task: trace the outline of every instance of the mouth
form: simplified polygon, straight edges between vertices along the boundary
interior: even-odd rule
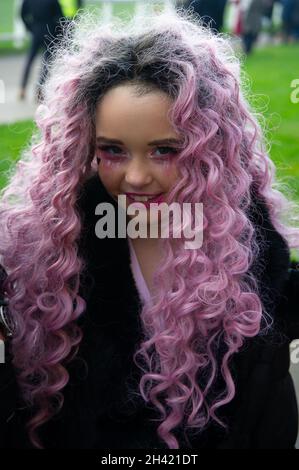
[[[150,196],[142,195],[142,196],[130,194],[131,193],[125,193],[125,194],[130,202],[144,202],[142,203],[151,202],[158,202],[158,201],[163,195],[163,193],[161,193],[154,195]]]
[[[160,193],[152,196],[136,196],[126,193],[122,194],[126,197],[129,204],[129,205],[132,204],[136,205],[137,204],[141,204],[141,207],[145,207],[146,209],[150,209],[151,205],[151,204],[156,203],[158,204],[164,202],[164,193]]]

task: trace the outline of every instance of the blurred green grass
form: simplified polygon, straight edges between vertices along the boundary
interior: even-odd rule
[[[5,186],[7,179],[7,173],[19,158],[22,151],[29,142],[33,131],[36,127],[33,121],[29,120],[12,124],[2,125],[0,127],[0,188]]]
[[[299,53],[299,45],[293,44],[288,45],[270,46],[262,49],[256,50],[253,55],[246,59],[244,68],[250,77],[253,95],[251,101],[254,105],[263,108],[263,114],[266,118],[267,125],[269,130],[268,138],[271,144],[271,157],[277,168],[277,175],[279,180],[288,184],[294,193],[293,195],[299,203],[299,103],[295,104],[291,102],[291,93],[295,89],[291,88],[291,84],[294,79],[299,79],[299,65],[298,61]]]
[[[13,0],[0,0],[1,4],[0,25],[0,33],[10,33],[13,31],[14,15],[14,9],[15,9]],[[15,53],[16,54],[21,53],[28,48],[29,42],[27,39],[24,44],[20,47],[16,47],[13,40],[0,40],[0,56],[7,55],[11,53]]]
[[[1,5],[0,26],[0,33],[4,32],[8,32],[12,31],[13,27],[14,6],[14,2],[11,0],[1,0]]]

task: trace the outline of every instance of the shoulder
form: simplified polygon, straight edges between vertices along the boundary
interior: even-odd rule
[[[94,203],[97,203],[107,201],[114,201],[109,194],[102,183],[98,175],[99,174],[92,174],[80,187],[78,193],[77,204],[77,208],[82,211],[87,212],[90,210],[90,204],[93,203],[93,209],[94,207]]]
[[[290,260],[290,251],[288,243],[282,235],[278,232],[274,226],[270,216],[270,212],[266,202],[262,197],[253,196],[248,216],[254,226],[256,241],[259,246],[259,251],[258,255],[254,261],[250,270],[257,279],[260,289],[261,300],[265,303],[265,307],[271,311],[276,308],[280,300],[284,290],[285,284],[289,276]]]
[[[284,284],[284,287],[282,296],[278,306],[278,311],[279,315],[285,319],[286,331],[290,342],[296,339],[299,339],[299,314],[298,310],[299,298],[299,263],[292,262],[290,267],[288,271],[288,277]]]
[[[258,238],[261,242],[262,248],[261,255],[254,265],[252,270],[258,279],[260,287],[262,299],[271,311],[290,341],[299,338],[299,316],[298,311],[299,289],[299,262],[291,261],[290,256],[290,250],[287,242],[284,238],[274,227],[269,215],[269,210],[264,200],[256,197],[251,209],[251,218],[255,225]]]

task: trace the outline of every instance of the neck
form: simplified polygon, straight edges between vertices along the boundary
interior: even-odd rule
[[[150,248],[150,247],[154,248],[160,246],[161,242],[161,239],[159,238],[149,238],[151,237],[145,238],[132,238],[128,236],[128,237],[134,245],[143,246]]]

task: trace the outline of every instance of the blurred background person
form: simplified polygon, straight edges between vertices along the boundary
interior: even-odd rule
[[[299,41],[299,0],[281,0],[283,7],[282,17],[283,31],[283,39],[286,43],[290,42]]]
[[[272,19],[274,7],[275,3],[276,3],[275,0],[270,0],[267,2],[269,3],[265,5],[264,14],[265,17],[269,19],[270,22]]]
[[[59,21],[63,15],[61,7],[58,0],[23,0],[20,14],[26,28],[31,34],[31,43],[24,69],[21,82],[21,86],[19,94],[19,99],[23,100],[26,95],[26,89],[30,72],[33,62],[42,47],[44,50],[40,75],[36,90],[36,97],[37,101],[40,101],[41,97],[40,87],[46,78],[48,69],[47,64],[51,56],[51,52],[48,47],[51,42],[57,37],[58,32],[57,28]]]
[[[291,0],[282,0],[283,9],[282,16],[283,34],[283,38],[284,42],[288,42],[291,31],[292,21],[292,7],[293,1]]]
[[[262,28],[262,20],[266,13],[267,9],[271,6],[272,0],[241,0],[240,3],[241,8],[242,36],[242,40],[244,52],[248,55],[252,52],[253,47],[257,40],[260,32]]]
[[[276,34],[278,39],[279,38],[281,34],[281,27],[282,17],[281,19],[282,13],[282,4],[281,0],[269,0],[269,4],[265,6],[264,15],[264,19],[267,20],[267,28],[268,32],[271,37],[272,41],[272,43],[275,42],[275,38]],[[279,6],[280,16],[280,26],[278,31],[275,22],[278,19],[273,17],[276,16],[275,9],[276,6]]]
[[[201,17],[206,25],[210,25],[211,29],[215,29],[219,32],[222,30],[223,24],[224,13],[227,1],[228,0],[187,0],[181,5],[187,9],[192,9],[195,13]]]
[[[291,34],[294,40],[297,41],[299,40],[299,0],[294,0],[293,9],[293,23],[292,32]]]

